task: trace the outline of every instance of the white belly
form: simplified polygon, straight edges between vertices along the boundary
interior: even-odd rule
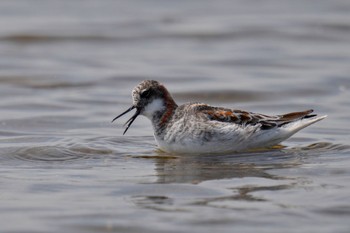
[[[259,130],[255,127],[248,127],[244,129],[231,125],[224,124],[217,128],[205,129],[199,128],[196,130],[191,130],[185,129],[182,131],[170,130],[162,137],[154,136],[161,150],[171,153],[183,153],[200,154],[234,152],[243,151],[249,149],[267,146],[265,138],[260,136]],[[208,138],[204,132],[207,132],[210,131],[212,135]],[[273,144],[277,144],[274,141]]]

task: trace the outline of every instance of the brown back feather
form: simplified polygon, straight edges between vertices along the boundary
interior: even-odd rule
[[[217,107],[213,107],[206,105],[202,105],[200,104],[196,106],[197,110],[206,116],[210,120],[238,124],[243,126],[260,124],[262,130],[265,130],[277,127],[280,127],[291,122],[301,119],[315,116],[317,115],[310,115],[314,110],[308,110],[300,112],[294,112],[281,115],[273,116],[269,116],[261,114],[252,113],[244,111],[239,110],[235,110]]]

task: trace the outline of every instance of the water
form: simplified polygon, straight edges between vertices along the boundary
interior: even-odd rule
[[[348,232],[350,228],[350,159],[349,126],[350,106],[350,4],[348,0],[325,1],[238,1],[26,1],[0,1],[0,232],[214,232]],[[313,108],[320,114],[329,114],[328,118],[304,130],[274,149],[258,152],[223,155],[174,156],[157,151],[148,120],[139,116],[126,135],[122,137],[124,117],[112,125],[109,121],[131,105],[130,90],[141,81],[150,78],[163,82],[173,94],[179,104],[193,100],[221,106],[232,107],[270,114],[276,114]]]

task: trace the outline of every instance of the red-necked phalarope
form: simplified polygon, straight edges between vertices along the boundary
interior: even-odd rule
[[[172,153],[215,153],[236,152],[272,146],[277,144],[288,138],[300,130],[308,126],[325,118],[327,116],[319,116],[312,114],[313,110],[309,110],[300,112],[295,112],[282,115],[271,116],[239,110],[219,107],[214,107],[201,103],[188,103],[178,106],[170,94],[164,86],[157,81],[147,80],[142,82],[133,89],[132,93],[133,105],[127,110],[118,116],[114,118],[112,122],[135,108],[136,110],[135,114],[125,123],[126,127],[124,135],[138,115],[143,115],[150,119],[152,123],[154,131],[154,136],[161,150]]]

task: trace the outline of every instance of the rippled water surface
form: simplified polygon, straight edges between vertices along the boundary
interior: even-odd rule
[[[13,233],[32,232],[273,232],[349,232],[350,202],[350,91],[350,2],[346,0],[292,1],[269,0],[265,1],[58,1],[12,1],[0,1],[0,231]],[[158,80],[166,85],[179,104],[189,101],[199,101],[221,106],[232,107],[269,114],[276,114],[313,108],[318,114],[327,114],[328,118],[300,132],[280,146],[264,151],[223,155],[171,155],[158,151],[147,119],[139,117],[126,135],[122,136],[125,117],[111,125],[111,119],[131,105],[130,90],[141,81],[149,78]]]

